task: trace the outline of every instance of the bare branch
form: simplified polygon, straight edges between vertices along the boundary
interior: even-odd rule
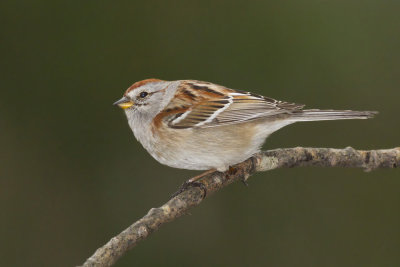
[[[400,164],[400,147],[383,150],[370,150],[368,151],[356,150],[350,147],[343,149],[321,148],[308,148],[296,147],[298,148],[279,149],[268,151],[258,153],[251,158],[233,167],[235,172],[228,175],[226,173],[214,172],[204,176],[201,181],[207,192],[206,197],[231,183],[239,180],[246,181],[250,175],[257,171],[266,171],[286,167],[286,168],[308,166],[331,167],[343,167],[360,168],[369,171],[379,168],[397,168]],[[125,253],[158,229],[164,224],[173,220],[188,212],[190,208],[201,203],[205,195],[203,188],[199,187],[190,187],[171,199],[159,208],[153,208],[143,217],[119,234],[111,239],[107,244],[97,250],[82,266],[111,266]]]

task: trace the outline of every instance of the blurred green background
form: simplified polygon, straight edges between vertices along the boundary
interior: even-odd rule
[[[152,77],[168,80],[195,79],[214,82],[233,88],[248,90],[283,100],[306,104],[310,108],[377,110],[381,112],[374,120],[301,123],[283,129],[269,138],[264,149],[299,146],[338,147],[351,146],[362,149],[399,147],[400,49],[400,1],[325,1],[321,0],[261,1],[9,1],[0,2],[1,37],[0,160],[0,266],[72,266],[80,264],[100,246],[142,216],[151,208],[163,204],[184,180],[199,173],[166,167],[153,160],[134,138],[122,111],[112,105],[133,82]],[[297,168],[258,173],[250,179],[248,189],[239,183],[230,186],[192,210],[191,214],[165,226],[123,257],[115,266],[400,266],[400,170],[380,170],[369,173],[356,169]]]

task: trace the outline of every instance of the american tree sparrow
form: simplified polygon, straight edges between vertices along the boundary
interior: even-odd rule
[[[124,109],[129,124],[136,138],[155,159],[161,163],[172,167],[193,170],[208,170],[215,169],[223,173],[232,165],[242,162],[258,152],[268,136],[284,126],[301,121],[337,120],[344,119],[365,119],[373,117],[377,112],[368,111],[302,109],[304,105],[280,101],[252,93],[232,89],[208,82],[192,80],[165,81],[157,79],[148,79],[135,83],[127,89],[123,97],[114,104]]]

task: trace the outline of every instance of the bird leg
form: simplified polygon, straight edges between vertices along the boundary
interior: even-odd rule
[[[198,180],[200,180],[207,175],[208,175],[216,171],[216,169],[211,169],[201,174],[191,178],[183,183],[180,187],[175,193],[171,195],[171,199],[172,198],[178,195],[189,188],[190,187],[198,187],[204,191],[203,198],[203,199],[206,197],[207,193],[207,189],[205,185]],[[228,170],[225,173],[225,177],[226,179],[230,179],[231,177],[237,173],[238,169],[234,167],[230,166]],[[246,186],[248,186],[248,184],[245,179],[241,179],[242,183]]]
[[[183,183],[180,187],[175,193],[171,195],[171,199],[172,198],[178,195],[190,187],[197,187],[201,188],[204,192],[203,196],[203,200],[206,197],[207,193],[207,189],[205,185],[203,183],[199,182],[200,179],[207,175],[216,171],[215,169],[211,169],[201,174],[191,178]]]
[[[190,179],[185,182],[187,183],[191,183],[195,182],[199,180],[205,176],[216,171],[216,169],[211,169],[201,174],[191,178]]]
[[[232,178],[230,177],[236,174],[238,170],[237,168],[230,166],[228,170],[225,175],[226,180],[227,179],[228,179]],[[244,176],[242,180],[241,178],[241,182],[246,186],[248,186],[248,184],[245,179]]]

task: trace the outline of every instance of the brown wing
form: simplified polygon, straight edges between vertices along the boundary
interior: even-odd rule
[[[168,125],[173,128],[183,128],[200,127],[200,128],[221,126],[223,125],[234,124],[284,113],[289,113],[293,111],[301,109],[304,105],[278,101],[271,98],[265,97],[247,92],[238,91],[214,84],[196,81],[185,81],[178,89],[175,97],[164,111],[180,110],[168,118]]]

